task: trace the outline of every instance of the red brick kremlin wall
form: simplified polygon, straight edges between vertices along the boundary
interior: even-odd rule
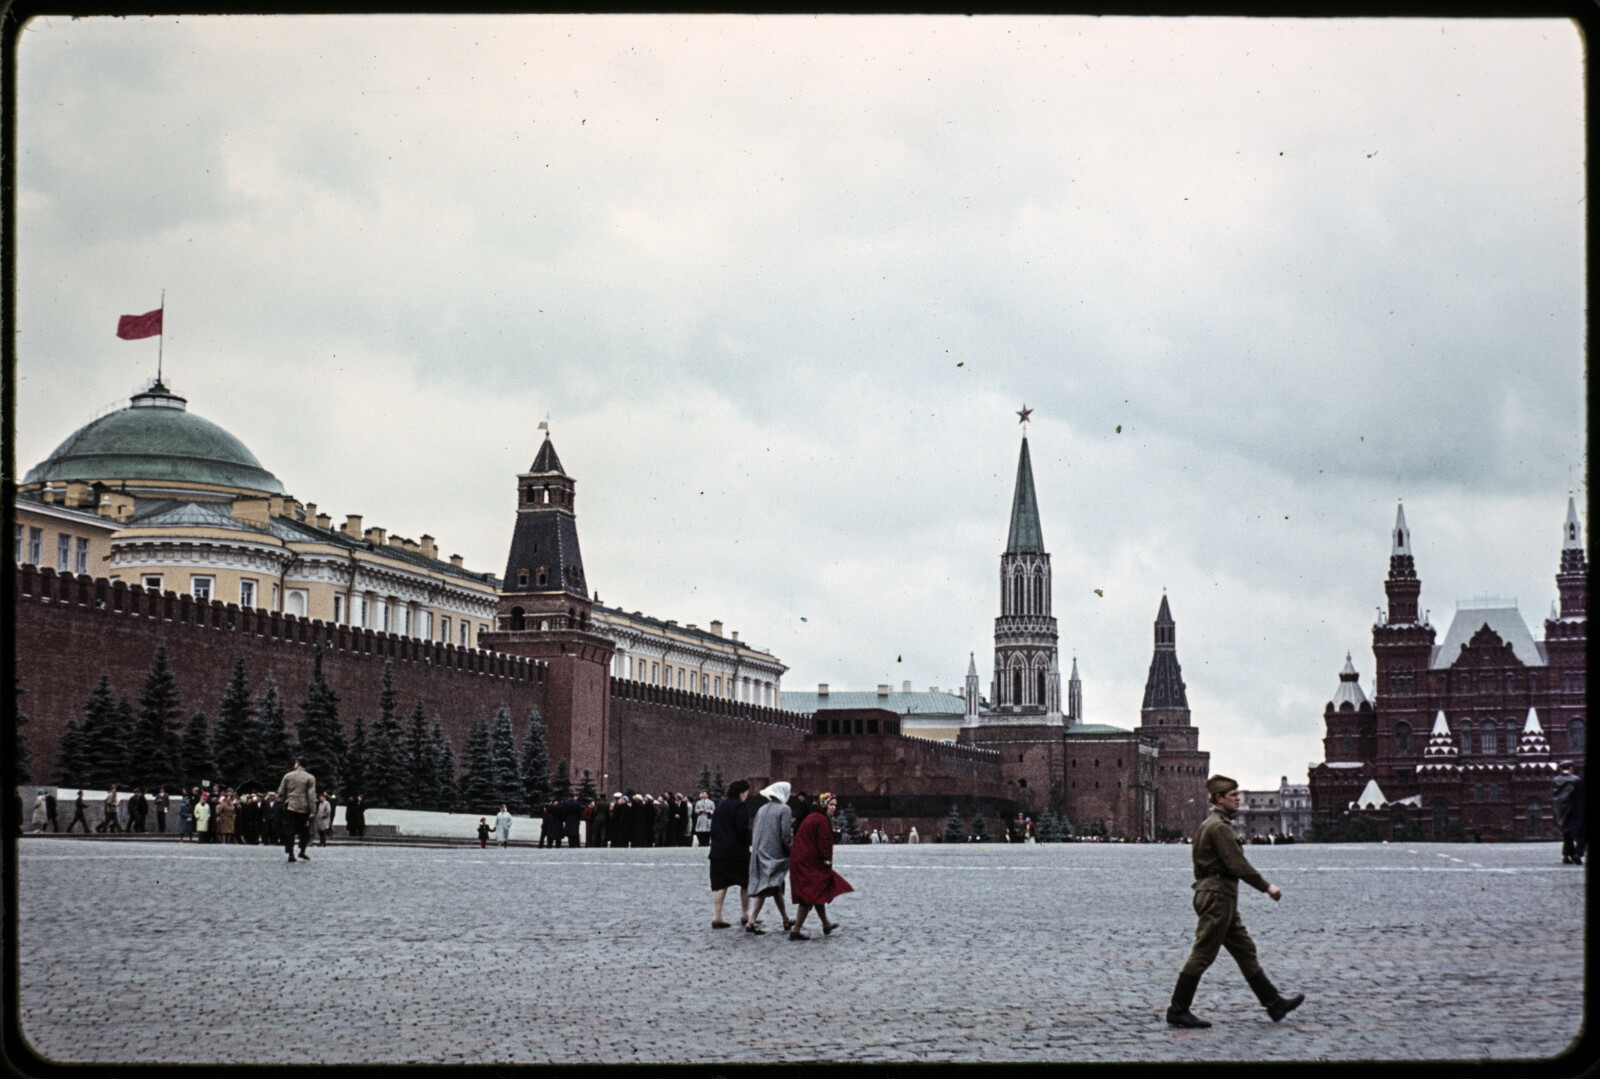
[[[626,680],[611,679],[611,728],[608,740],[607,784],[612,792],[630,789],[652,793],[678,790],[690,795],[703,767],[709,765],[713,775],[720,771],[726,784],[738,779],[763,780],[786,777],[772,775],[773,751],[793,747],[805,738],[811,726],[808,716],[702,694]]]
[[[158,646],[163,641],[182,697],[183,720],[203,709],[211,723],[237,656],[244,656],[252,696],[260,693],[267,672],[275,676],[291,735],[300,716],[318,645],[324,649],[324,676],[340,698],[340,716],[348,738],[356,714],[363,715],[368,732],[377,713],[383,663],[392,658],[399,713],[408,717],[419,695],[429,716],[438,715],[460,762],[471,721],[507,705],[520,741],[530,709],[545,706],[545,667],[531,660],[210,602],[109,581],[26,566],[16,570],[14,642],[35,778],[53,780],[59,738],[69,718],[81,718],[85,699],[103,672],[109,674],[112,692],[135,703]]]

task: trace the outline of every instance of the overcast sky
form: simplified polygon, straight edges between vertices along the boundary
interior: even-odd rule
[[[1088,721],[1135,727],[1163,588],[1169,594],[1193,717],[1214,767],[1253,788],[1306,777],[1347,649],[1372,693],[1371,625],[1381,602],[1397,496],[1404,497],[1426,607],[1442,638],[1459,599],[1514,596],[1538,637],[1552,598],[1568,489],[1585,502],[1582,44],[1565,21],[679,17],[37,19],[20,34],[17,105],[17,467],[22,470],[154,375],[157,342],[116,339],[116,317],[167,304],[166,379],[198,413],[239,436],[296,497],[462,554],[471,568],[502,573],[514,517],[515,476],[533,461],[545,416],[573,477],[588,580],[605,603],[701,626],[716,618],[789,664],[786,687],[958,686],[974,651],[988,692],[999,571],[1025,404],[1065,669],[1078,656]]]

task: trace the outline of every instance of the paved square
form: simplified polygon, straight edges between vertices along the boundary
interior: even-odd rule
[[[1197,1032],[1168,1029],[1161,1016],[1193,931],[1188,847],[1127,845],[838,847],[835,864],[857,889],[830,908],[843,930],[805,942],[710,928],[707,864],[701,850],[565,850],[331,846],[290,867],[274,848],[200,847],[173,843],[23,839],[18,883],[22,1030],[39,1055],[61,1062],[300,1063],[324,1062],[1193,1061],[1541,1058],[1564,1052],[1582,1025],[1585,871],[1562,866],[1555,845],[1249,846],[1247,855],[1286,895],[1280,904],[1245,888],[1240,910],[1279,989],[1306,992],[1307,1004],[1280,1025],[1269,1022],[1225,953],[1203,980],[1194,1010],[1217,1025]]]

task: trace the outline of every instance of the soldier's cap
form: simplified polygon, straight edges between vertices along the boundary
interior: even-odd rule
[[[1569,760],[1564,760],[1559,763],[1558,768],[1560,770],[1566,770],[1574,767],[1574,763]]]
[[[1218,774],[1209,778],[1206,783],[1206,788],[1211,797],[1218,797],[1238,788],[1238,783],[1231,778]]]

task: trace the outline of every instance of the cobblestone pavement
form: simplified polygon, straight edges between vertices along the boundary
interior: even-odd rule
[[[618,851],[330,846],[291,866],[272,848],[23,839],[18,889],[23,1033],[39,1055],[61,1062],[319,1062],[1198,1061],[1540,1058],[1562,1053],[1580,1032],[1585,871],[1561,865],[1555,845],[1250,846],[1248,856],[1286,895],[1280,904],[1245,888],[1240,910],[1279,989],[1306,992],[1307,1004],[1280,1025],[1268,1021],[1225,952],[1202,982],[1194,1010],[1217,1024],[1207,1031],[1175,1031],[1161,1017],[1193,929],[1188,848],[1122,845],[838,847],[836,866],[858,889],[831,907],[841,931],[805,942],[710,928],[706,859],[698,849]]]

